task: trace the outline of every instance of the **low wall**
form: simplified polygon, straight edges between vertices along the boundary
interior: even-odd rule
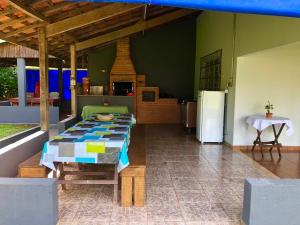
[[[0,177],[13,177],[17,176],[18,170],[18,166],[19,164],[38,152],[42,150],[44,144],[49,138],[48,132],[43,131],[39,131],[37,132],[32,134],[18,141],[3,148],[0,148]]]
[[[276,179],[248,178],[245,180],[244,191],[243,212],[242,216],[242,220],[245,225],[296,225],[300,224],[300,216],[299,212],[300,204],[300,179]]]
[[[0,140],[0,148],[2,148],[19,140],[36,132],[40,130],[40,128],[41,127],[37,126],[35,127],[34,127],[30,129],[24,131],[17,134],[15,134],[13,135]]]
[[[71,117],[73,116],[69,117],[63,120],[58,123],[58,129],[59,133],[63,132],[64,131],[74,125],[75,125],[75,123],[79,120],[75,117]]]
[[[0,225],[56,225],[58,221],[58,185],[56,179],[42,178],[0,178],[0,216]]]
[[[0,106],[11,106],[10,102],[8,101],[0,101]]]
[[[40,122],[40,108],[35,106],[31,107],[27,107],[9,106],[0,106],[0,123],[35,123],[39,124]],[[57,124],[59,121],[59,107],[49,107],[49,120],[50,124]]]

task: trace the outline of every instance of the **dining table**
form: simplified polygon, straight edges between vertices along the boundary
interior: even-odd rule
[[[104,121],[98,120],[98,114],[92,115],[74,125],[45,143],[42,152],[40,163],[54,171],[54,178],[57,174],[56,171],[59,170],[60,174],[58,178],[58,183],[65,185],[66,184],[117,184],[118,175],[122,170],[129,166],[128,149],[130,142],[130,135],[131,129],[135,122],[133,115],[131,114],[112,113],[112,119],[108,121]],[[86,179],[87,177],[94,176],[103,175],[103,172],[92,171],[86,172],[81,170],[65,171],[63,167],[67,163],[72,163],[88,165],[92,164],[96,165],[108,164],[115,165],[115,174],[114,180],[109,181],[98,178]],[[65,175],[76,175],[83,178],[69,179],[65,179]]]

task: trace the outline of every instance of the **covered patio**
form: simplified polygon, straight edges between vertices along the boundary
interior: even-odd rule
[[[278,178],[243,154],[231,151],[228,147],[220,145],[199,145],[192,134],[187,134],[183,128],[177,125],[145,125],[147,164],[146,187],[146,203],[144,207],[123,208],[112,204],[112,188],[104,186],[71,187],[66,191],[60,191],[60,225],[79,224],[144,224],[155,225],[165,224],[180,225],[184,224],[189,225],[236,225],[240,224],[240,218],[242,213],[243,201],[244,179],[248,177],[265,178]]]
[[[250,154],[256,129],[246,127],[245,118],[251,113],[260,113],[265,82],[263,74],[275,73],[267,65],[277,58],[276,68],[286,69],[287,62],[295,67],[291,51],[298,48],[297,40],[285,38],[255,45],[246,41],[248,34],[243,25],[249,25],[252,17],[244,13],[299,17],[299,12],[288,4],[281,7],[266,3],[245,4],[238,1],[233,4],[219,0],[211,4],[204,1],[162,1],[150,3],[124,3],[112,1],[98,2],[87,1],[39,0],[35,1],[15,0],[2,0],[0,4],[0,39],[29,49],[33,55],[32,63],[39,66],[40,97],[35,107],[26,106],[25,60],[17,57],[19,85],[18,108],[24,110],[28,117],[40,121],[40,130],[10,140],[10,144],[0,149],[0,196],[13,204],[0,205],[0,211],[7,216],[0,220],[0,225],[11,225],[21,221],[21,225],[40,225],[41,221],[46,225],[97,225],[108,224],[157,225],[161,224],[178,225],[263,225],[269,224],[282,225],[298,214],[289,208],[296,204],[289,194],[281,204],[272,204],[272,195],[281,198],[280,189],[287,187],[294,191],[298,186],[298,182],[280,180],[276,169],[271,170],[263,162],[259,163]],[[200,101],[196,102],[199,91],[221,91],[224,97],[221,109],[221,141],[201,141],[198,136]],[[70,68],[70,90],[71,96],[68,117],[58,122],[59,108],[53,107],[49,89],[49,69],[54,62],[61,80],[63,67]],[[277,138],[274,125],[275,141],[270,142],[274,148],[291,151],[299,149],[298,138],[283,137],[283,146],[278,141],[286,121],[297,123],[298,117],[286,110],[278,111],[288,115]],[[263,61],[256,72],[261,85],[252,83],[249,69],[258,61]],[[0,113],[24,119],[26,114],[17,113],[13,106],[6,106]],[[288,32],[298,26],[299,21],[274,16],[282,25],[293,24]],[[283,206],[287,205],[282,221],[273,211]],[[78,82],[78,69],[85,69],[89,75]],[[261,131],[257,128],[258,136],[254,144],[258,144],[264,161],[263,148],[259,138]],[[277,104],[284,101],[276,97],[278,92],[270,92]],[[269,206],[265,216],[259,214],[261,207]],[[271,22],[266,17],[255,15],[254,19]],[[250,87],[258,91],[252,99]],[[10,65],[13,59],[7,59],[2,65]],[[297,73],[296,69],[289,73],[291,79]],[[280,64],[281,57],[285,54],[289,56]],[[281,83],[285,89],[292,83]],[[276,49],[281,42],[284,49]],[[67,108],[67,102],[59,104]],[[16,192],[14,200],[9,198]],[[262,24],[259,31],[266,29]],[[298,135],[298,125],[294,129]],[[290,96],[287,90],[285,98]],[[283,152],[283,164],[286,156]],[[12,216],[15,210],[18,216]],[[273,87],[270,81],[269,90]]]

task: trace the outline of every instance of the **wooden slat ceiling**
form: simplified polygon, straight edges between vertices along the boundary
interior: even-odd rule
[[[38,49],[37,30],[39,27],[44,26],[92,11],[98,8],[107,7],[117,3],[102,3],[80,2],[74,2],[59,0],[0,0],[0,39],[35,49]],[[59,58],[68,60],[69,56],[69,45],[75,42],[79,42],[132,25],[142,20],[152,19],[170,12],[178,10],[179,9],[168,7],[138,5],[131,10],[129,10],[124,13],[120,13],[111,17],[104,18],[100,21],[92,23],[77,29],[72,29],[66,32],[57,34],[48,38],[48,43],[49,53]]]

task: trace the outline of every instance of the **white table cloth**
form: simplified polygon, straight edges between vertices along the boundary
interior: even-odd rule
[[[258,115],[248,116],[246,122],[253,127],[258,130],[261,131],[268,127],[272,125],[281,124],[285,123],[287,128],[286,133],[288,136],[292,135],[294,131],[292,122],[289,118],[281,117],[274,117],[270,119],[265,117],[266,116]]]

